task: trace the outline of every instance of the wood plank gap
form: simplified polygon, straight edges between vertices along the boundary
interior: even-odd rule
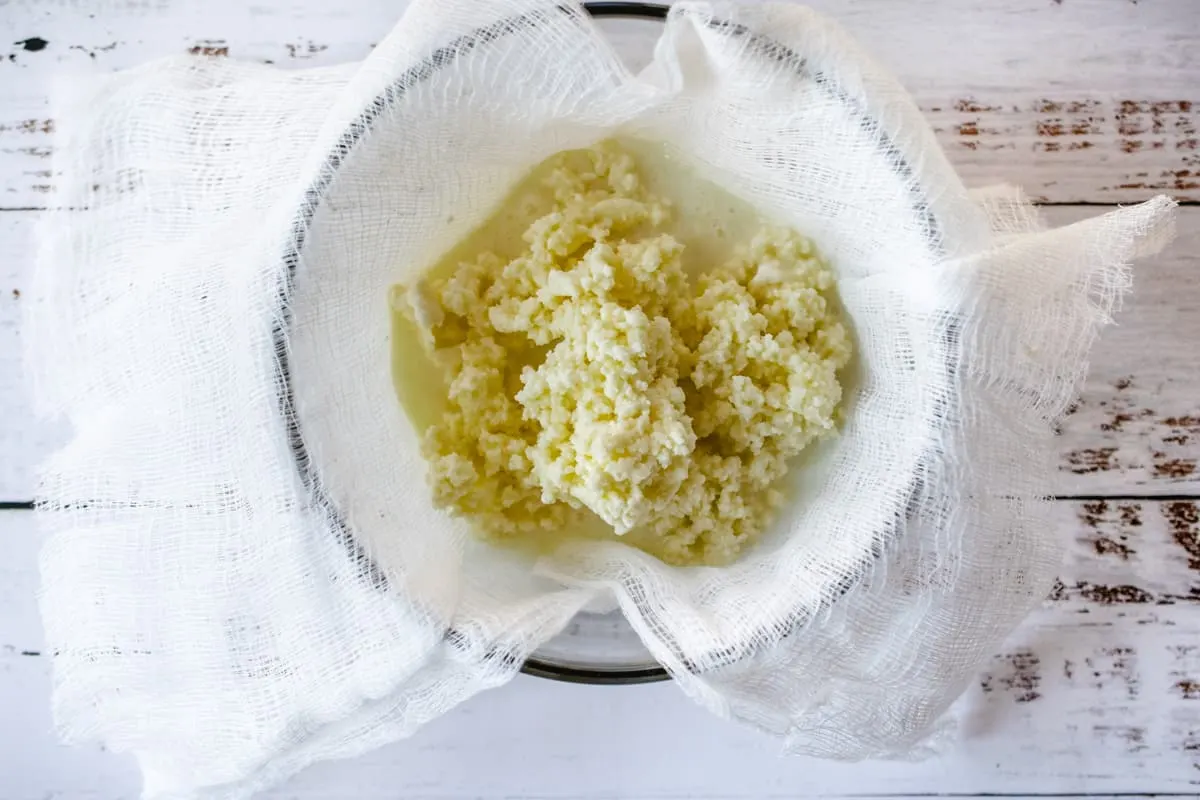
[[[1049,498],[1057,502],[1098,502],[1105,501],[1128,502],[1187,502],[1200,500],[1200,495],[1183,493],[1185,494],[1102,494],[1054,495]]]
[[[1036,207],[1049,207],[1060,208],[1082,207],[1115,208],[1133,206],[1145,200],[1135,200],[1137,201],[1119,202],[1073,201],[1066,202],[1048,201],[1035,202]],[[1200,201],[1188,200],[1177,200],[1177,205],[1181,207],[1200,207]],[[1118,795],[1103,795],[1107,797],[1121,797]],[[1169,797],[1169,795],[1158,795],[1162,797]]]

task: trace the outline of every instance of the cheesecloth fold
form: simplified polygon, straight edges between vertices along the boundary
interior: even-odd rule
[[[136,753],[151,797],[239,797],[277,782],[315,760],[353,755],[405,735],[479,691],[502,684],[585,604],[614,599],[651,652],[689,696],[716,714],[756,725],[798,752],[843,759],[906,754],[919,747],[1000,640],[1048,592],[1063,551],[1040,494],[1048,484],[1054,424],[1078,388],[1092,341],[1129,285],[1128,264],[1169,239],[1172,201],[1162,198],[1050,231],[1015,188],[965,189],[909,96],[830,22],[799,6],[677,4],[647,70],[631,75],[577,3],[554,0],[419,0],[363,64],[293,72],[225,60],[171,59],[62,91],[58,115],[59,212],[47,215],[30,312],[29,363],[41,412],[69,417],[76,435],[42,466],[40,519],[51,534],[43,554],[45,628],[54,655],[54,707],[63,735]],[[554,151],[587,146],[616,133],[663,141],[700,173],[812,238],[834,266],[858,348],[842,432],[794,471],[793,504],[765,538],[731,567],[675,569],[618,542],[571,544],[537,562],[475,542],[464,524],[431,508],[417,438],[391,387],[387,288],[427,266],[486,217],[513,184]]]

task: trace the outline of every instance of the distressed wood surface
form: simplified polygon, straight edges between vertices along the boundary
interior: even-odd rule
[[[21,294],[32,265],[32,236],[35,220],[34,212],[0,212],[0,503],[26,501],[32,498],[34,482],[33,472],[38,460],[55,446],[62,443],[69,429],[63,424],[36,420],[30,409],[22,377],[21,315],[28,298]]]
[[[1002,795],[1011,798],[1200,797],[1200,499],[1200,359],[1200,207],[1180,214],[1180,238],[1166,254],[1139,266],[1133,298],[1094,351],[1091,374],[1078,403],[1063,425],[1058,474],[1048,492],[1068,498],[1057,503],[1055,534],[1069,542],[1069,557],[1052,596],[1004,646],[956,708],[963,741],[926,763],[849,765],[777,758],[760,737],[710,718],[667,685],[619,688],[570,686],[526,678],[474,699],[407,740],[348,762],[319,765],[272,793],[272,797],[720,798]],[[1195,0],[855,0],[810,0],[809,4],[836,17],[908,85],[969,185],[1010,180],[1047,203],[1130,203],[1164,190],[1184,201],[1200,201],[1200,3]],[[240,58],[292,68],[360,60],[395,21],[407,0],[266,0],[258,5],[225,0],[0,0],[0,159],[0,504],[30,499],[33,465],[65,436],[62,425],[34,423],[19,382],[20,317],[31,256],[28,238],[38,211],[55,206],[49,90],[56,74],[108,72],[172,54]],[[0,512],[0,800],[135,798],[140,784],[131,761],[93,746],[66,748],[53,738],[48,706],[49,671],[36,614],[36,540],[27,511]],[[624,53],[644,52],[656,24],[607,25]],[[1103,208],[1047,208],[1050,222],[1065,225]]]
[[[925,111],[964,178],[973,185],[1002,179],[1023,185],[1034,196],[1050,202],[1131,202],[1164,190],[1184,200],[1200,200],[1200,5],[1191,0],[1024,0],[900,3],[889,0],[811,0],[808,4],[837,18],[881,61],[894,69]],[[54,182],[49,159],[54,122],[47,96],[55,74],[103,72],[133,66],[152,58],[189,53],[211,57],[233,57],[292,68],[362,59],[396,20],[405,2],[295,0],[257,4],[132,0],[81,4],[59,1],[0,3],[0,29],[11,32],[12,43],[0,43],[0,208],[32,208],[54,206]],[[646,53],[657,30],[656,23],[612,23],[624,53]]]
[[[1053,597],[1013,635],[955,709],[963,739],[937,758],[919,764],[872,762],[869,767],[781,758],[756,734],[718,721],[691,704],[670,684],[618,688],[563,685],[526,677],[471,700],[414,737],[348,762],[318,765],[271,794],[275,797],[737,798],[949,794],[1169,794],[1200,797],[1200,504],[1195,501],[1060,502],[1054,534],[1064,538],[1070,554]],[[0,751],[0,777],[7,761],[16,781],[0,780],[5,800],[39,800],[44,797],[133,798],[138,781],[129,760],[102,754],[95,745],[65,750],[48,734],[48,665],[34,618],[35,540],[27,512],[0,512],[0,707],[25,714],[27,734],[9,735]]]
[[[1059,470],[1047,492],[1062,496],[1119,495],[1170,495],[1200,492],[1200,370],[1195,352],[1200,335],[1200,208],[1180,208],[1179,236],[1166,253],[1137,265],[1134,292],[1112,328],[1105,330],[1093,354],[1090,374],[1074,412],[1065,420],[1059,442]],[[32,467],[53,447],[63,441],[66,429],[62,423],[38,424],[28,407],[19,368],[20,320],[25,297],[21,295],[32,257],[30,233],[39,212],[0,212],[0,409],[0,453],[0,502],[28,501],[33,493]],[[1050,207],[1043,210],[1050,224],[1063,225],[1104,211],[1094,207]]]

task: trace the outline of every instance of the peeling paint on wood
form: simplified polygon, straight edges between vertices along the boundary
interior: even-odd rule
[[[118,42],[115,41],[105,45],[98,45],[93,47],[89,47],[81,45],[72,45],[67,49],[79,51],[84,54],[90,59],[95,60],[97,57],[97,53],[101,53],[110,52],[118,46]]]
[[[229,55],[229,47],[224,40],[201,40],[188,48],[188,53],[196,56],[225,57]]]
[[[28,119],[13,123],[0,123],[0,133],[12,132],[20,134],[50,134],[54,132],[54,124],[53,120],[45,119]]]
[[[1053,598],[1017,632],[964,702],[967,736],[952,757],[925,765],[850,766],[776,761],[713,727],[666,686],[605,693],[519,680],[401,747],[366,755],[314,790],[306,777],[288,789],[297,796],[428,794],[467,797],[496,792],[507,766],[531,752],[543,753],[545,769],[522,773],[509,795],[577,798],[580,784],[607,795],[629,790],[633,777],[606,767],[632,752],[654,749],[656,767],[632,789],[642,796],[753,797],[791,784],[816,794],[1121,794],[1195,796],[1200,784],[1200,528],[1195,500],[1059,502],[1057,534],[1070,546]],[[1115,3],[1015,0],[989,4],[812,1],[818,9],[833,13],[911,88],[954,163],[970,186],[1002,180],[1023,185],[1032,196],[1056,202],[1131,202],[1161,191],[1200,201],[1200,32],[1182,24],[1193,0]],[[44,94],[50,75],[64,69],[105,71],[184,51],[300,67],[359,60],[379,40],[403,6],[368,0],[247,4],[216,0],[200,15],[186,4],[161,0],[116,0],[97,14],[69,0],[9,5],[13,43],[0,53],[0,208],[54,205],[53,178],[46,170],[53,129]],[[1085,496],[1200,493],[1200,376],[1194,368],[1194,343],[1200,340],[1200,301],[1184,290],[1200,271],[1200,215],[1187,209],[1174,250],[1135,272],[1135,294],[1114,328],[1103,335],[1078,404],[1062,422],[1060,466],[1051,492]],[[48,738],[48,658],[37,633],[32,566],[14,577],[11,553],[0,550],[0,683],[0,704],[33,721],[5,754],[40,773],[36,792],[17,787],[11,800],[92,794],[136,796],[137,779],[96,781],[109,761],[83,761]],[[21,291],[26,285],[26,221],[15,211],[0,214],[0,450],[0,499],[29,496],[29,465],[52,445],[32,423],[14,381]],[[958,48],[926,46],[946,32],[973,45],[970,59]],[[23,546],[31,566],[33,536],[0,537],[0,547]],[[1050,209],[1055,224],[1079,219],[1092,211]],[[579,729],[559,719],[595,721],[581,739],[561,733]],[[477,771],[457,767],[483,758]],[[695,758],[703,747],[720,758]]]
[[[1189,569],[1200,572],[1200,510],[1198,510],[1198,501],[1172,501],[1164,504],[1163,513],[1170,529],[1173,541],[1186,555]]]
[[[1091,679],[1097,688],[1109,690],[1115,687],[1129,700],[1137,699],[1140,689],[1141,680],[1138,670],[1137,652],[1134,648],[1126,646],[1100,648],[1084,660],[1085,668],[1091,671]]]
[[[1144,751],[1147,747],[1145,740],[1146,736],[1146,729],[1138,726],[1106,725],[1094,725],[1092,729],[1097,738],[1103,740],[1114,736],[1127,753],[1134,754]]]
[[[1097,556],[1111,556],[1125,560],[1135,553],[1134,547],[1136,543],[1135,530],[1142,526],[1140,505],[1126,502],[1093,501],[1082,503],[1079,509],[1079,519],[1083,526],[1082,542],[1091,546]],[[1119,524],[1115,526],[1106,524],[1116,515],[1119,519]]]
[[[1200,682],[1189,679],[1178,680],[1174,685],[1174,688],[1179,694],[1182,699],[1189,700],[1195,700],[1200,699]]]
[[[1117,451],[1117,447],[1103,447],[1105,448],[1084,449],[1068,453],[1066,459],[1071,471],[1076,474],[1089,474],[1101,471],[1117,469],[1118,465],[1113,460],[1113,456]]]
[[[1117,326],[1103,332],[1091,359],[1091,373],[1073,412],[1063,418],[1060,432],[1065,445],[1060,466],[1064,494],[1141,494],[1147,491],[1173,494],[1200,493],[1200,376],[1195,377],[1193,343],[1200,340],[1200,297],[1179,288],[1190,285],[1200,268],[1200,218],[1191,222],[1191,210],[1184,210],[1178,238],[1165,259],[1137,265],[1133,272],[1134,289],[1116,320]]]
[[[967,178],[977,170],[997,169],[994,163],[1005,159],[1020,164],[1030,177],[1020,182],[1033,194],[1056,199],[1064,179],[1075,169],[1096,176],[1094,191],[1098,197],[1165,191],[1186,199],[1194,199],[1191,193],[1200,188],[1200,170],[1188,159],[1196,149],[1200,122],[1200,104],[1189,99],[1165,101],[1095,98],[1041,98],[1019,102],[1008,102],[981,96],[921,104],[942,141]]]
[[[328,49],[328,45],[323,44],[319,44],[310,40],[298,43],[288,43],[284,45],[289,58],[300,60],[310,60],[315,58]]]
[[[1077,503],[1075,507],[1076,536],[1071,558],[1051,595],[1052,602],[1068,604],[1077,609],[1101,606],[1180,606],[1200,610],[1200,501],[1190,500],[1141,501],[1096,500]]]
[[[1175,645],[1168,648],[1168,653],[1172,656],[1167,679],[1175,681],[1172,685],[1179,698],[1185,700],[1200,700],[1200,645],[1192,644]]]
[[[1172,479],[1185,479],[1195,474],[1197,463],[1196,459],[1188,458],[1168,458],[1166,453],[1159,451],[1153,451],[1154,464],[1153,468],[1155,476]]]
[[[1091,604],[1102,605],[1155,603],[1162,605],[1169,605],[1175,602],[1176,597],[1158,597],[1146,590],[1134,585],[1102,585],[1079,581],[1069,586],[1061,582],[1056,584],[1050,599],[1058,601],[1074,598],[1080,598]]]
[[[1041,697],[1038,688],[1041,684],[1040,668],[1041,662],[1037,655],[1029,650],[1019,650],[1015,652],[995,657],[1002,666],[981,676],[980,685],[984,694],[996,691],[1005,692],[1015,703],[1029,703]]]

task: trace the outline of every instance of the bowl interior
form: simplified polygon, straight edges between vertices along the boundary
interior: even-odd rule
[[[568,680],[616,683],[667,678],[612,603],[577,614],[581,586],[617,585],[611,574],[598,571],[576,583],[548,580],[471,537],[465,522],[432,511],[425,494],[404,490],[425,471],[414,429],[398,406],[391,376],[378,366],[389,361],[390,313],[381,299],[391,285],[443,253],[484,218],[538,155],[588,143],[605,128],[574,118],[543,128],[525,109],[526,82],[501,81],[479,94],[477,84],[496,72],[470,70],[470,48],[453,51],[467,68],[447,56],[417,76],[388,86],[344,132],[314,187],[291,256],[293,283],[287,298],[291,314],[279,341],[285,415],[301,475],[333,511],[368,579],[397,574],[415,615],[447,625],[456,618],[471,620],[470,632],[447,641],[499,642],[518,614],[529,642],[545,641],[525,666],[529,673]],[[803,107],[803,120],[784,119],[780,130],[794,146],[837,159],[824,133],[833,125],[847,134],[840,147],[856,153],[844,179],[872,202],[829,195],[819,184],[797,183],[770,158],[743,157],[740,150],[705,166],[723,175],[727,189],[769,210],[776,195],[787,197],[788,221],[813,232],[819,246],[834,263],[848,264],[841,296],[849,311],[877,309],[900,290],[886,280],[900,251],[912,259],[929,260],[926,229],[908,225],[913,170],[874,122],[819,80],[804,80],[786,108]],[[848,476],[838,492],[876,496],[889,502],[859,505],[862,512],[849,521],[839,504],[797,504],[788,531],[802,524],[812,534],[799,541],[768,535],[752,558],[735,566],[747,576],[704,596],[707,605],[754,609],[772,625],[798,628],[856,575],[894,519],[927,438],[921,429],[897,442],[883,461],[870,427],[851,422],[826,463]],[[889,367],[896,380],[861,393],[854,419],[900,407],[922,410],[927,403],[915,374],[914,335],[923,335],[916,309],[887,325],[863,328],[860,351]],[[597,22],[611,49],[583,43],[574,58],[588,68],[574,72],[580,93],[609,90],[583,76],[610,73],[613,51],[635,75],[650,62],[661,31],[661,10],[646,6],[648,18],[602,18]],[[663,645],[680,652],[710,652],[684,665],[730,663],[757,645],[759,630],[726,638],[707,629],[689,631],[698,641]],[[651,114],[643,122],[652,138],[679,142],[683,150],[704,144],[680,119]],[[560,55],[545,50],[526,65],[532,79],[562,80],[553,70]],[[449,587],[430,579],[436,568],[413,574],[412,564],[462,566],[462,581]],[[746,108],[734,104],[718,126],[727,140],[739,142]],[[673,597],[691,596],[699,573],[681,569],[667,576]],[[558,591],[564,601],[531,617],[524,602]],[[822,491],[824,470],[805,469],[808,491]],[[649,630],[662,630],[655,617],[665,611],[637,606]],[[474,99],[428,114],[441,97]],[[628,4],[604,4],[607,13],[639,13]],[[878,462],[884,465],[869,475],[845,467]],[[776,578],[787,581],[792,594],[766,590]],[[358,233],[365,230],[386,232],[367,244]],[[772,554],[789,547],[786,569]],[[873,145],[876,158],[860,158]]]

